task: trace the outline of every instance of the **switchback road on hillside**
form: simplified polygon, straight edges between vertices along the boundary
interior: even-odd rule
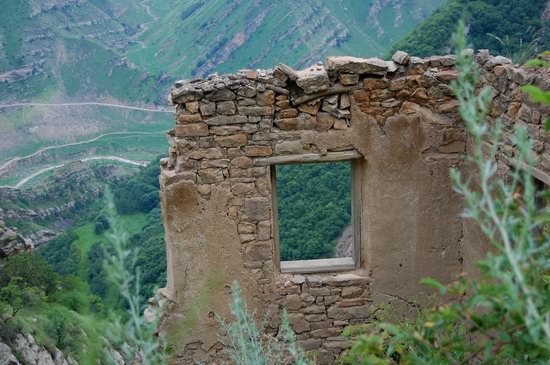
[[[31,154],[25,156],[19,157],[15,157],[7,161],[0,166],[0,172],[5,169],[12,164],[16,162],[31,158],[44,152],[50,150],[79,145],[90,143],[94,142],[104,137],[114,135],[150,135],[154,134],[167,133],[168,131],[166,130],[155,132],[115,132],[103,134],[88,140],[59,145],[50,146],[42,148]]]
[[[99,106],[112,107],[126,109],[136,110],[149,112],[164,113],[173,113],[173,110],[163,109],[154,109],[137,107],[117,104],[104,103],[96,102],[85,102],[81,103],[22,103],[4,104],[0,104],[0,109],[3,109],[16,107],[35,106],[39,107],[56,106]]]
[[[27,176],[20,180],[14,185],[0,185],[0,188],[18,189],[26,183],[32,179],[44,173],[64,166],[72,161],[65,163],[46,167],[39,170]],[[130,164],[143,167],[147,165],[147,163],[142,161],[137,161],[131,160],[116,156],[95,156],[91,157],[85,158],[78,160],[84,162],[94,160],[110,160]]]

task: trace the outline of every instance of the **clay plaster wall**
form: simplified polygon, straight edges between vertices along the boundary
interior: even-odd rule
[[[292,325],[305,349],[314,352],[320,364],[332,364],[349,344],[340,334],[345,325],[369,321],[373,310],[383,302],[407,303],[421,294],[420,278],[431,277],[447,282],[455,278],[486,251],[474,226],[459,219],[463,201],[452,189],[448,170],[453,167],[470,174],[464,159],[469,143],[449,83],[457,77],[453,55],[418,59],[398,51],[391,61],[332,56],[324,63],[299,72],[281,64],[273,70],[259,71],[243,70],[234,75],[212,76],[205,80],[188,80],[175,83],[170,99],[176,106],[176,127],[169,134],[169,157],[162,160],[161,190],[168,259],[168,282],[164,292],[172,304],[163,328],[172,330],[187,319],[195,301],[206,293],[210,302],[201,312],[194,330],[176,346],[176,363],[214,363],[222,357],[215,314],[228,317],[229,288],[233,280],[239,281],[249,306],[268,318],[266,332],[276,334],[282,307],[288,308]],[[355,270],[333,273],[281,274],[274,249],[273,208],[270,163],[279,158],[343,158],[351,154],[360,156],[355,172],[361,193],[360,216],[360,263]],[[550,151],[540,123],[547,110],[531,103],[519,92],[518,85],[534,82],[548,88],[548,75],[533,74],[510,64],[507,59],[481,52],[475,56],[483,71],[483,82],[494,87],[492,117],[503,117],[507,128],[515,124],[525,125],[536,142],[533,150],[541,157],[540,173],[545,176],[550,170]],[[514,146],[502,145],[502,154],[510,159],[499,164],[503,173],[513,157]]]

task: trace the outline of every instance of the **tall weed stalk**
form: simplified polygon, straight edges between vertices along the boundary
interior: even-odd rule
[[[140,273],[135,261],[137,254],[128,248],[128,235],[116,213],[112,192],[106,188],[105,197],[107,207],[106,211],[111,230],[108,234],[110,245],[106,255],[105,269],[110,282],[117,288],[120,295],[124,300],[124,304],[127,308],[124,318],[116,318],[114,325],[115,330],[109,336],[115,343],[119,343],[125,359],[130,362],[142,365],[151,365],[166,364],[164,346],[154,335],[160,313],[154,312],[151,320],[147,320],[143,314],[145,306],[140,295]]]

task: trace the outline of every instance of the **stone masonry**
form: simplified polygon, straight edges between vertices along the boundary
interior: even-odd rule
[[[288,310],[291,323],[303,347],[315,355],[319,364],[333,364],[349,344],[340,332],[349,324],[368,322],[380,303],[392,302],[406,305],[421,294],[420,279],[430,276],[448,283],[464,271],[472,273],[472,263],[487,251],[479,232],[472,223],[461,218],[462,200],[452,189],[448,170],[454,166],[469,177],[470,169],[464,158],[472,143],[466,134],[450,84],[457,76],[454,55],[420,59],[398,51],[390,61],[349,57],[330,57],[325,61],[300,72],[281,64],[273,70],[242,70],[233,75],[213,75],[204,80],[177,81],[171,92],[171,100],[176,106],[176,126],[169,134],[169,157],[161,161],[161,191],[168,261],[168,283],[162,292],[170,301],[169,311],[163,325],[165,331],[174,331],[185,321],[200,298],[207,298],[191,333],[176,344],[174,361],[179,364],[216,363],[223,358],[215,314],[229,318],[230,286],[233,280],[238,280],[249,307],[258,311],[259,318],[267,318],[266,333],[276,335],[283,306]],[[274,248],[273,201],[270,165],[283,161],[314,161],[345,160],[354,156],[360,191],[360,247],[358,268],[349,271],[302,274],[282,274]],[[474,56],[482,71],[482,84],[492,87],[491,119],[501,117],[508,134],[514,125],[525,126],[534,140],[533,151],[541,161],[534,176],[550,184],[550,145],[541,123],[550,110],[532,102],[519,89],[520,84],[535,83],[548,91],[550,87],[550,75],[542,70],[528,70],[512,64],[508,59],[481,51]],[[508,137],[500,148],[499,168],[504,172],[514,161],[514,144]]]

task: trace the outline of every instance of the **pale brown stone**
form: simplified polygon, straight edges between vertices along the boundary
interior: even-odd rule
[[[248,146],[244,148],[245,154],[245,155],[251,157],[262,157],[269,156],[273,154],[271,147],[267,146]]]
[[[194,123],[196,124],[176,125],[175,133],[176,137],[191,137],[208,136],[209,132],[208,129],[208,125],[204,123]]]
[[[216,168],[208,168],[202,170],[198,173],[204,185],[205,184],[209,184],[219,182],[224,180],[222,169]]]
[[[299,111],[296,109],[285,109],[280,112],[280,117],[283,118],[291,118],[296,117],[299,115]]]
[[[216,136],[215,138],[215,142],[221,146],[224,147],[235,147],[244,146],[247,144],[248,138],[246,134],[242,133],[238,134],[237,134],[226,136]]]
[[[244,156],[240,156],[233,158],[231,161],[231,165],[237,167],[241,168],[245,168],[252,167],[253,166],[251,158]]]
[[[301,112],[304,112],[313,115],[317,114],[321,106],[321,102],[320,101],[316,101],[312,103],[308,103],[300,104],[297,109]]]
[[[355,74],[340,73],[339,75],[339,79],[343,86],[344,85],[354,85],[358,83],[359,79],[359,75]]]
[[[202,118],[200,114],[181,114],[178,118],[178,123],[182,124],[186,124],[197,123],[202,122]]]
[[[191,113],[197,113],[199,110],[199,105],[198,101],[192,101],[185,103],[185,108]]]
[[[218,114],[227,115],[234,115],[236,111],[235,103],[232,101],[221,101],[216,104],[216,106]]]
[[[266,90],[265,92],[258,94],[256,98],[258,105],[267,106],[272,106],[275,102],[275,92],[271,90]]]
[[[238,184],[234,184],[231,188],[232,193],[235,195],[244,195],[254,191],[255,189],[255,184],[253,183],[236,183]]]
[[[269,106],[239,106],[238,108],[239,114],[250,116],[269,116],[273,114],[273,107]]]

